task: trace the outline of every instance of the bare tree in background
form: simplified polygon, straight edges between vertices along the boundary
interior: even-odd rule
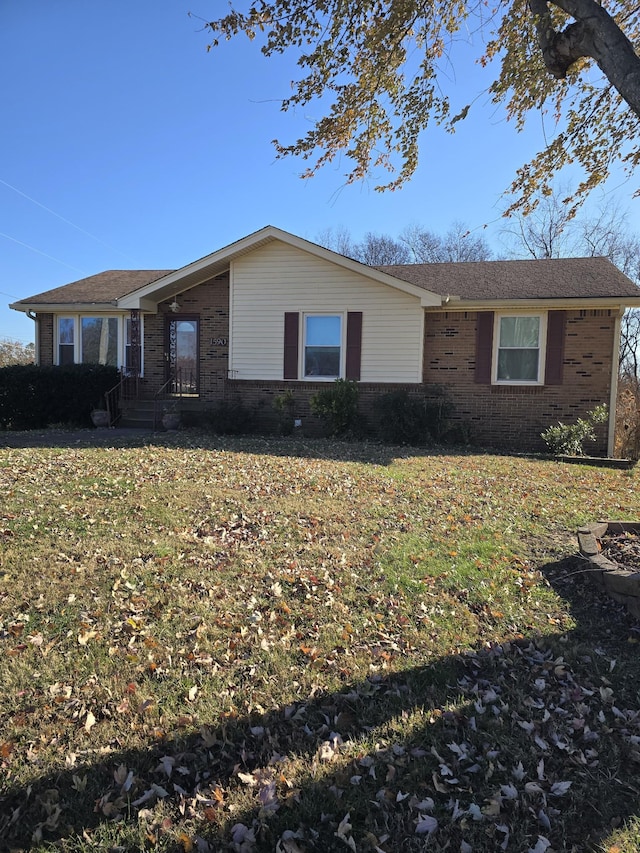
[[[0,342],[0,368],[20,364],[30,364],[34,362],[35,358],[35,347],[33,343],[25,344],[21,342],[3,338]]]
[[[318,233],[315,239],[316,243],[335,252],[351,258],[356,259],[357,250],[356,246],[348,229],[344,226],[340,226],[334,227],[330,226]]]
[[[396,239],[387,234],[367,232],[361,242],[354,241],[349,231],[343,226],[326,228],[315,237],[317,243],[341,254],[372,266],[418,263],[442,263],[490,260],[493,254],[489,245],[483,237],[473,236],[463,222],[455,221],[443,236],[417,225],[412,225],[405,228]]]
[[[411,254],[407,246],[387,235],[367,232],[362,242],[356,245],[356,259],[364,263],[373,266],[379,266],[401,264],[407,264],[412,262]]]
[[[443,237],[419,226],[409,226],[401,233],[400,238],[410,250],[412,263],[435,263],[481,261],[491,259],[493,253],[486,240],[482,237],[473,236],[465,224],[459,221],[455,221]]]
[[[580,254],[575,248],[576,241],[574,231],[575,224],[570,209],[561,201],[565,191],[561,189],[551,195],[540,197],[534,210],[526,216],[519,214],[513,216],[502,230],[502,234],[510,255],[517,257],[530,257],[534,259],[543,259],[565,257]]]

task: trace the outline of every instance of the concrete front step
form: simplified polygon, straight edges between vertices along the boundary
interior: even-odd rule
[[[154,420],[152,413],[149,417],[148,415],[142,416],[137,415],[135,416],[130,413],[122,415],[117,425],[123,427],[153,429],[155,428]]]
[[[119,423],[123,426],[153,428],[155,419],[161,417],[162,410],[156,405],[155,401],[138,400],[134,401],[125,401],[122,406],[121,417]]]

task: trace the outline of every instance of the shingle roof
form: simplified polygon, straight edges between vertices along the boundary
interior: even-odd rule
[[[559,299],[566,298],[607,298],[640,297],[640,290],[606,258],[569,258],[571,259],[514,260],[380,266],[375,268],[394,277],[440,295],[458,297],[462,300]],[[171,270],[111,270],[20,300],[20,305],[115,305],[116,300],[175,271]]]
[[[162,277],[173,270],[112,270],[100,273],[42,293],[20,300],[20,304],[36,304],[40,305],[53,304],[97,304],[114,303],[119,298],[141,287]]]
[[[604,257],[587,258],[489,261],[382,266],[377,268],[393,276],[442,295],[456,296],[464,300],[547,299],[570,298],[640,297],[640,290],[612,263]]]

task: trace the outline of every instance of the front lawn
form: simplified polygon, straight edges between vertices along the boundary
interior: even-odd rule
[[[50,447],[0,450],[0,850],[123,851],[404,851],[636,851],[640,786],[640,665],[634,620],[587,585],[571,533],[581,524],[601,517],[638,519],[637,473],[494,455],[432,454],[364,445],[310,441],[206,438],[186,433],[149,446],[108,448]]]

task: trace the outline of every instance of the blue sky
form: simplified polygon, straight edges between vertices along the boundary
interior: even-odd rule
[[[7,307],[10,302],[110,268],[177,268],[269,223],[313,240],[326,228],[347,227],[357,240],[368,230],[396,235],[407,225],[417,224],[443,234],[454,220],[461,220],[497,246],[503,193],[519,165],[535,153],[542,140],[542,121],[534,115],[526,133],[518,134],[482,93],[490,78],[471,62],[451,68],[449,82],[454,109],[479,96],[469,117],[452,136],[434,127],[424,138],[418,172],[406,187],[393,193],[377,194],[371,182],[344,186],[345,164],[337,161],[312,180],[299,180],[304,163],[291,159],[276,161],[271,139],[291,141],[303,134],[317,114],[312,108],[284,115],[278,107],[296,73],[293,57],[264,60],[256,46],[241,38],[207,53],[208,38],[196,16],[206,19],[224,13],[227,3],[199,0],[4,0],[0,5],[0,113],[4,122],[0,142],[0,338],[33,340],[32,321]],[[628,183],[619,192],[631,226],[640,231],[640,211]]]

